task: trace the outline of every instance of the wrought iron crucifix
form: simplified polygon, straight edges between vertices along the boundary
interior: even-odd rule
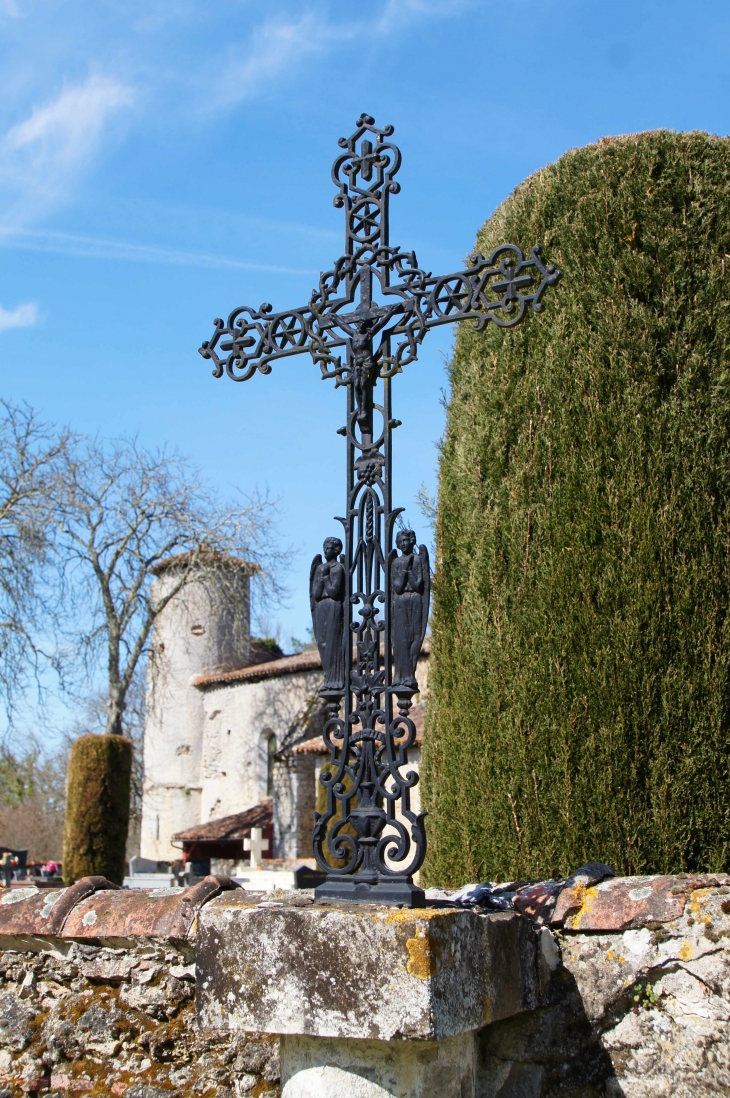
[[[506,328],[518,324],[529,310],[539,312],[546,289],[558,281],[561,272],[543,262],[539,245],[526,256],[517,245],[503,244],[486,257],[475,253],[463,270],[436,277],[420,268],[415,255],[389,245],[389,197],[401,189],[394,178],[401,164],[401,152],[389,139],[394,127],[377,128],[372,117],[362,114],[351,138],[338,140],[342,150],[331,172],[338,191],[333,203],[346,211],[345,251],[303,306],[274,314],[271,305],[235,308],[226,322],[217,318],[212,339],[204,343],[199,352],[214,363],[214,376],[245,382],[257,371],[268,375],[274,360],[306,352],[319,364],[322,374],[347,390],[347,422],[340,430],[347,445],[347,507],[343,518],[344,538],[328,537],[310,569],[310,594],[314,631],[324,670],[323,700],[328,712],[323,736],[332,759],[320,778],[327,792],[327,810],[316,816],[313,853],[328,879],[316,889],[316,897],[421,906],[425,895],[411,880],[426,856],[425,814],[410,809],[410,793],[419,776],[408,768],[408,750],[415,744],[416,730],[409,713],[417,689],[416,664],[428,621],[430,586],[429,556],[410,530],[394,531],[403,508],[393,508],[391,496],[392,431],[401,424],[391,412],[391,378],[414,359],[429,328],[469,319],[478,330],[490,323]]]

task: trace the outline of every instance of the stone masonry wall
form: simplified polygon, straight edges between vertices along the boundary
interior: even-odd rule
[[[545,994],[543,1007],[486,1027],[479,1035],[478,1098],[592,1098],[601,1094],[615,1098],[696,1098],[730,1094],[730,890],[726,878],[685,877],[617,879],[592,888],[576,887],[574,906],[551,927],[549,915],[536,927]]]
[[[247,1035],[231,1040],[228,1034],[200,1032],[194,1022],[194,955],[190,948],[175,948],[166,943],[148,943],[114,949],[78,943],[37,953],[7,951],[0,955],[0,1096],[6,1098],[29,1094],[106,1096],[116,1095],[128,1098],[158,1098],[187,1095],[203,1098],[275,1098],[278,1094],[278,1052],[275,1038]]]
[[[278,1041],[267,1035],[247,1034],[231,1039],[230,1035],[200,1030],[195,1021],[195,940],[199,910],[233,883],[226,877],[210,877],[189,889],[163,888],[148,891],[120,891],[102,878],[86,878],[66,890],[17,888],[0,895],[0,1098],[28,1095],[138,1098],[279,1098]]]
[[[485,1027],[478,1035],[477,1098],[693,1098],[730,1094],[730,878],[690,876],[612,879],[578,874],[569,879],[480,897],[483,914],[506,905],[529,921],[534,935],[539,1006]],[[88,878],[65,890],[12,889],[0,897],[0,1098],[20,1096],[120,1095],[129,1098],[277,1098],[280,1090],[276,1037],[200,1030],[195,1021],[194,983],[198,913],[232,885],[227,879],[210,877],[192,888],[136,892],[115,890],[101,878]],[[250,896],[253,903],[276,906],[271,896]]]

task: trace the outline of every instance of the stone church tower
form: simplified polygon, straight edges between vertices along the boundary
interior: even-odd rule
[[[226,672],[247,666],[250,656],[250,578],[256,567],[245,561],[229,558],[214,562],[214,568],[205,562],[156,619],[148,673],[147,716],[144,741],[144,785],[141,836],[141,855],[156,860],[171,860],[181,855],[170,843],[170,835],[201,820],[201,766],[204,732],[204,696],[192,683],[202,675],[217,672]],[[189,567],[187,555],[163,560],[156,568],[153,595],[159,600],[181,579],[181,570]]]
[[[156,620],[148,673],[148,699],[144,743],[145,776],[142,803],[141,856],[164,863],[181,857],[184,832],[214,823],[225,831],[234,816],[266,802],[270,804],[274,844],[268,855],[280,859],[311,858],[311,837],[318,786],[317,775],[329,754],[322,738],[323,711],[319,694],[324,672],[316,648],[289,655],[274,652],[250,636],[250,578],[256,568],[245,561],[227,558],[202,568],[169,603]],[[157,565],[154,593],[159,599],[181,580],[181,570],[190,566],[187,557],[176,557]],[[426,644],[417,671],[421,692],[426,695],[428,648]],[[409,757],[409,765],[418,770],[418,750]]]

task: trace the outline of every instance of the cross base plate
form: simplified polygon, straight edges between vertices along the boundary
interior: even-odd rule
[[[326,881],[315,889],[315,900],[332,900],[342,902],[361,902],[410,908],[424,907],[426,903],[424,891],[413,884],[411,878],[374,878],[367,880],[357,877],[329,875]]]

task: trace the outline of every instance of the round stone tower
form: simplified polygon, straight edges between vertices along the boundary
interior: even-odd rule
[[[156,602],[170,598],[156,618],[148,668],[147,714],[144,741],[144,780],[141,835],[141,855],[154,860],[175,860],[181,853],[169,842],[173,834],[200,822],[201,777],[200,773],[203,733],[203,697],[193,683],[198,676],[215,671],[233,670],[248,665],[250,652],[250,578],[257,568],[247,561],[210,554],[191,566],[189,555],[174,556],[157,564],[152,592]]]

